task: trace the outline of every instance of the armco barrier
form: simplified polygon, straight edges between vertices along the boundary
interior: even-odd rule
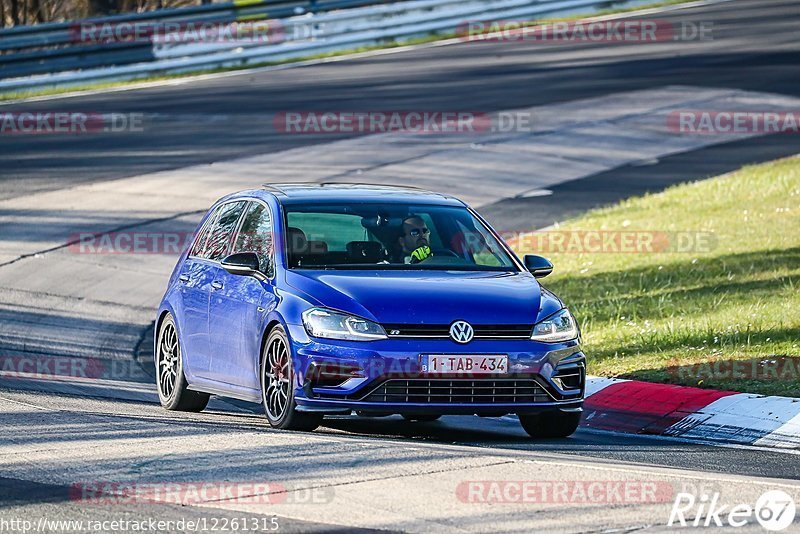
[[[398,2],[382,2],[378,0],[319,0],[308,2],[290,2],[271,0],[244,0],[235,3],[156,11],[142,14],[0,30],[0,50],[16,49],[21,51],[0,55],[0,92],[84,85],[89,83],[132,80],[158,75],[268,63],[338,51],[460,29],[466,20],[491,20],[532,19],[642,4],[649,0],[417,0]],[[166,43],[137,41],[81,45],[74,43],[74,29],[79,23],[115,24],[124,23],[209,22],[220,23],[274,19],[284,37],[278,42],[192,42]]]
[[[158,10],[135,14],[127,14],[69,22],[43,24],[34,26],[21,26],[0,30],[0,79],[71,70],[153,61],[152,48],[148,43],[136,42],[120,42],[97,45],[75,42],[75,31],[81,24],[120,25],[125,23],[154,25],[172,23],[201,22],[222,24],[243,20],[249,21],[294,16],[292,15],[384,3],[389,0],[318,0],[302,2],[282,0],[238,0],[231,3],[212,4],[183,8]]]

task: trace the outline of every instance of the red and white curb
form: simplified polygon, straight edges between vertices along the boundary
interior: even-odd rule
[[[589,377],[587,381],[586,397],[582,427],[628,433],[659,435],[714,442],[796,449],[800,449],[800,399],[759,395],[599,377]]]

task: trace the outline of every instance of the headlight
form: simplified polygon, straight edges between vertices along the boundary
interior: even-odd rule
[[[575,320],[566,308],[545,320],[538,323],[534,326],[533,333],[531,339],[544,342],[562,342],[571,340],[578,337],[579,331]]]
[[[302,313],[303,324],[308,334],[313,337],[354,341],[368,341],[388,338],[382,326],[362,318],[322,308],[312,308]]]

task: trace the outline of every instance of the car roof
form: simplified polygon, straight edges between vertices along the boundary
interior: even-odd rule
[[[287,205],[314,202],[367,202],[433,204],[457,206],[464,206],[463,202],[452,196],[413,187],[401,186],[352,183],[277,183],[262,185],[263,190],[275,196],[280,203]]]

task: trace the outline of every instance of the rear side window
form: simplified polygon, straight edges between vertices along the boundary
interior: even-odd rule
[[[232,235],[246,203],[245,201],[226,203],[220,208],[219,215],[214,224],[207,242],[203,256],[209,260],[218,261],[225,257],[229,247]]]
[[[197,233],[189,255],[195,257],[204,257],[205,246],[208,239],[209,232],[214,223],[215,219],[218,217],[220,208],[219,207],[206,218],[205,222]]]
[[[273,238],[272,222],[269,209],[257,202],[251,202],[244,217],[242,225],[237,237],[233,252],[253,252],[258,254],[260,262],[260,270],[268,276],[272,276]]]

